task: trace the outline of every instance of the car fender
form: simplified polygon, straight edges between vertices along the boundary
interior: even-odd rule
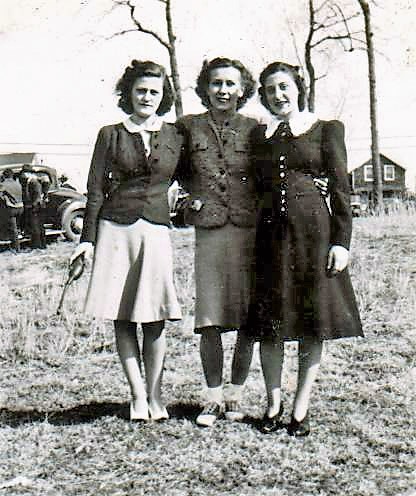
[[[59,205],[58,210],[58,218],[64,219],[62,218],[69,212],[75,210],[85,210],[86,205],[86,201],[70,199],[67,199]]]

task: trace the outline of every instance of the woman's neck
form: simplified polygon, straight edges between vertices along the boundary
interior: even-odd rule
[[[235,109],[231,110],[223,111],[216,110],[218,109],[211,108],[210,111],[211,115],[213,119],[217,124],[221,125],[226,121],[233,117],[236,113]]]
[[[300,111],[298,110],[294,110],[288,114],[281,116],[276,115],[277,118],[285,122],[289,122],[291,120],[295,119],[300,115]]]
[[[150,116],[145,118],[137,115],[138,114],[132,114],[130,117],[131,121],[134,123],[138,125],[142,125],[142,124],[151,122],[154,120],[155,116],[155,114],[153,114]]]

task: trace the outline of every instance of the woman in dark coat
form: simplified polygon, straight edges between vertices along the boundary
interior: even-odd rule
[[[173,100],[173,94],[165,69],[157,63],[133,60],[115,87],[120,97],[118,106],[130,116],[123,122],[103,127],[98,134],[88,178],[88,200],[80,244],[72,256],[72,260],[81,255],[94,254],[91,277],[85,307],[86,312],[96,317],[113,320],[117,347],[120,360],[131,389],[130,416],[132,420],[161,420],[169,417],[161,397],[161,384],[166,345],[164,329],[165,320],[181,319],[181,314],[173,281],[172,252],[169,234],[170,214],[167,193],[181,152],[182,138],[174,125],[165,123],[160,117],[170,110]],[[136,332],[139,323],[143,331],[143,349],[141,353]],[[141,354],[143,358],[145,381],[142,375]]]
[[[272,117],[267,127],[259,126],[253,133],[253,151],[255,159],[260,205],[256,243],[256,271],[253,300],[250,308],[248,329],[251,335],[260,342],[261,359],[268,399],[268,408],[263,421],[262,430],[269,433],[282,427],[280,420],[283,411],[280,399],[281,376],[284,353],[284,340],[297,340],[299,344],[299,362],[298,383],[291,421],[288,428],[290,434],[300,436],[309,434],[308,408],[311,390],[318,372],[324,340],[363,335],[354,294],[347,268],[352,222],[343,124],[338,121],[321,121],[305,110],[305,87],[297,67],[276,61],[261,72],[259,91],[262,103],[271,113]],[[329,203],[320,193],[312,182],[315,177],[329,177]]]

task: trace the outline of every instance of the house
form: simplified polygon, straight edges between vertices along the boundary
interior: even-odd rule
[[[15,164],[24,164],[22,163],[31,164],[35,164],[39,163],[39,159],[36,153],[32,152],[25,152],[23,153],[19,152],[14,153],[0,153],[0,165]]]
[[[396,163],[386,156],[380,153],[380,161],[382,172],[382,179],[383,199],[387,199],[391,200],[404,198],[406,187],[405,181],[406,179],[406,172],[405,168]],[[360,166],[352,170],[349,174],[352,193],[359,196],[362,203],[367,204],[372,201],[373,191],[373,173],[372,162],[371,158]]]

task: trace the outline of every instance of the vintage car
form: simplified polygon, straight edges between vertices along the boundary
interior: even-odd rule
[[[75,190],[71,187],[60,186],[55,168],[42,165],[32,165],[32,173],[43,175],[48,174],[50,181],[50,185],[44,211],[44,222],[47,236],[56,236],[62,233],[68,240],[75,241],[79,239],[82,229],[84,213],[87,199],[85,195]],[[8,243],[5,214],[4,209],[0,209],[0,243],[4,244]],[[0,181],[2,173],[5,169],[11,169],[17,178],[24,164],[6,164],[0,166]],[[28,237],[22,231],[22,240]]]

